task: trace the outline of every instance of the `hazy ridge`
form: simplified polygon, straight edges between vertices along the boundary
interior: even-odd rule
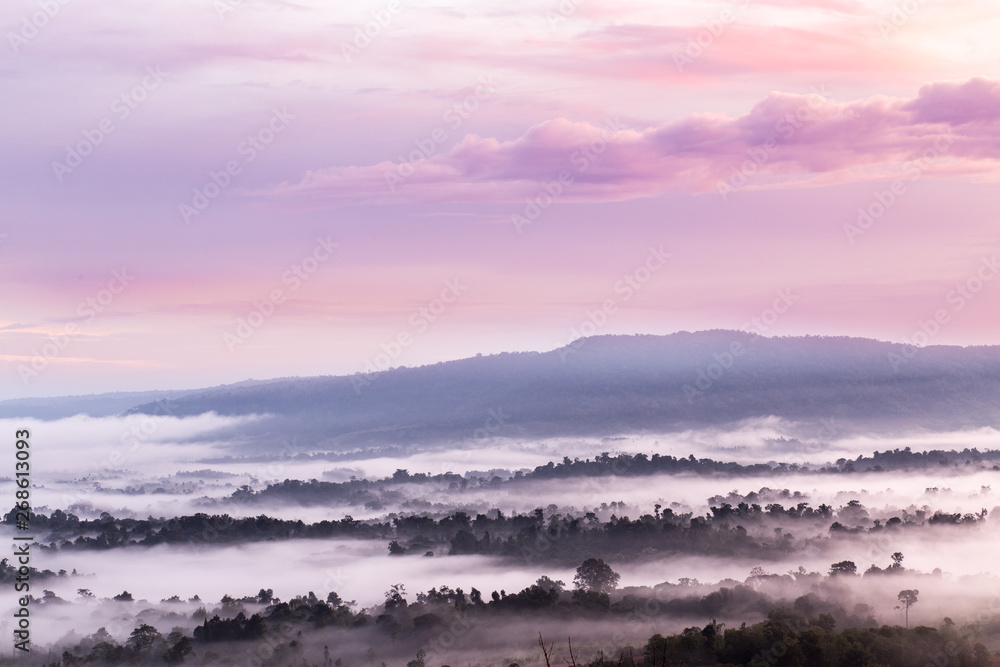
[[[728,423],[769,415],[800,421],[834,419],[851,423],[878,423],[880,427],[968,428],[1000,424],[1000,347],[911,347],[865,339],[841,337],[768,338],[742,332],[708,331],[660,336],[603,336],[578,340],[570,346],[547,352],[505,353],[364,375],[286,379],[193,392],[158,403],[134,406],[133,413],[187,416],[212,411],[222,415],[271,414],[280,422],[292,417],[303,439],[330,444],[396,442],[468,438],[495,410],[507,415],[504,435],[535,437],[562,435],[608,435],[632,431],[665,431]],[[279,429],[283,426],[263,421],[260,429]]]

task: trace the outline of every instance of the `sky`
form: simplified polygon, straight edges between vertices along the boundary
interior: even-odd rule
[[[742,329],[768,335],[851,335],[903,342],[972,345],[999,343],[996,316],[1000,302],[997,222],[1000,137],[1000,15],[988,0],[871,2],[840,0],[663,1],[519,0],[438,3],[418,0],[343,2],[242,0],[13,0],[0,7],[0,153],[0,399],[142,389],[190,388],[254,378],[351,373],[505,351],[555,349],[582,335]]]

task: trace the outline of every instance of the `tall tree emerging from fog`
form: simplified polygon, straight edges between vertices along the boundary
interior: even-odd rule
[[[574,582],[578,589],[600,593],[611,593],[617,586],[621,576],[601,559],[590,558],[586,560],[578,567]]]
[[[845,560],[831,565],[830,576],[834,576],[838,575],[845,576],[853,576],[857,574],[857,569],[856,565],[853,561]]]
[[[908,629],[908,611],[911,606],[917,603],[918,600],[919,590],[913,589],[901,590],[897,597],[898,601],[902,604],[905,611],[905,620],[906,626]]]

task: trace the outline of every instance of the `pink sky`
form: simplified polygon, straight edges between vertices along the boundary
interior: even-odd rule
[[[202,386],[245,379],[360,371],[403,337],[391,365],[413,365],[503,350],[547,350],[566,344],[596,316],[596,333],[664,333],[711,328],[742,328],[772,305],[779,290],[791,290],[795,302],[762,332],[768,335],[845,334],[905,342],[940,310],[948,316],[933,343],[999,344],[1000,284],[997,273],[1000,153],[1000,15],[981,2],[919,3],[910,15],[892,3],[844,0],[725,2],[478,1],[442,5],[417,1],[342,3],[221,0],[197,3],[14,0],[3,7],[0,214],[0,397]],[[593,314],[610,298],[616,311],[605,319]],[[651,251],[670,254],[649,272]],[[354,41],[367,22],[373,38]]]

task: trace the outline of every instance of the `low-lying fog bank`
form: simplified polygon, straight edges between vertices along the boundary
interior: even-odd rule
[[[275,444],[273,452],[243,451],[240,442],[219,437],[256,418],[231,419],[209,414],[182,419],[142,416],[32,422],[32,504],[39,513],[65,510],[84,519],[166,517],[223,514],[238,518],[262,516],[307,523],[353,519],[391,524],[394,519],[416,515],[441,519],[453,513],[527,515],[541,508],[545,517],[593,514],[595,522],[671,511],[688,523],[725,504],[827,507],[843,529],[831,531],[832,518],[796,521],[771,510],[746,539],[767,541],[766,549],[754,553],[706,541],[700,554],[664,549],[608,546],[607,561],[622,577],[610,603],[625,604],[625,595],[655,595],[663,601],[697,596],[684,613],[665,613],[631,622],[579,618],[506,621],[504,633],[470,630],[454,648],[453,664],[484,654],[491,660],[538,664],[537,634],[579,637],[579,650],[591,653],[644,643],[654,632],[668,633],[706,624],[711,616],[733,628],[766,617],[764,604],[717,604],[710,596],[724,587],[748,599],[759,593],[772,603],[789,605],[812,593],[843,607],[845,617],[872,618],[879,623],[901,623],[898,595],[902,589],[920,589],[920,602],[909,610],[911,622],[939,626],[946,615],[958,624],[1000,610],[1000,569],[995,559],[1000,530],[1000,471],[960,463],[876,472],[844,472],[843,462],[877,450],[1000,449],[996,429],[873,437],[833,423],[802,424],[773,419],[755,420],[730,430],[710,429],[670,434],[524,441],[491,434],[461,442],[304,455],[292,440]],[[191,616],[203,605],[210,614],[225,595],[246,596],[266,588],[285,601],[313,590],[322,599],[331,591],[376,613],[391,586],[402,583],[411,596],[441,586],[481,591],[488,604],[493,590],[508,597],[546,576],[571,586],[578,561],[506,558],[486,554],[450,555],[449,538],[401,557],[388,556],[389,539],[320,538],[191,545],[126,546],[32,551],[32,567],[66,573],[32,581],[32,594],[38,599],[33,630],[37,642],[78,641],[104,627],[121,643],[141,621],[151,623],[165,636],[175,628],[191,632],[198,622]],[[508,479],[552,462],[599,457],[604,452],[704,458],[748,464],[771,462],[832,464],[839,472],[621,474],[596,477],[573,475]],[[288,480],[350,481],[380,480],[364,493],[335,500],[260,494],[268,485]],[[362,662],[370,644],[385,644],[384,633],[327,628],[308,646],[321,654],[322,641],[343,641]],[[935,512],[973,515],[974,522],[952,525],[920,525],[895,532],[868,532],[900,514],[911,518],[923,511],[923,522]],[[905,554],[904,569],[885,576],[824,578],[833,564],[850,560],[861,574],[871,567],[888,568],[894,553]],[[418,483],[398,470],[435,475],[453,472],[458,478]],[[14,495],[13,478],[0,478],[0,493]],[[100,602],[128,591],[135,601]],[[0,539],[10,540],[14,530],[3,524]],[[13,430],[27,423],[0,420]]]
[[[311,646],[334,645],[340,655],[363,661],[374,647],[380,657],[409,657],[422,646],[441,658],[477,654],[538,664],[537,633],[557,643],[571,636],[578,653],[594,660],[602,650],[609,658],[630,645],[640,648],[653,633],[670,634],[715,623],[732,628],[764,619],[772,609],[783,607],[812,618],[831,612],[840,627],[906,623],[936,627],[971,624],[978,633],[995,624],[1000,607],[1000,579],[992,576],[958,577],[897,567],[879,575],[832,575],[802,567],[783,574],[759,567],[719,580],[721,562],[682,560],[620,568],[620,586],[602,603],[599,597],[579,598],[568,590],[550,595],[553,588],[574,580],[574,570],[546,570],[505,567],[483,557],[452,557],[447,576],[436,570],[440,559],[398,559],[386,573],[359,544],[329,543],[264,544],[254,555],[227,548],[210,553],[169,548],[152,550],[144,564],[122,551],[81,563],[98,573],[52,582],[32,607],[33,637],[36,647],[56,644],[60,650],[76,646],[104,628],[109,639],[125,645],[134,629],[144,622],[166,637],[171,632],[201,637],[200,650],[221,648],[219,644],[206,643],[206,619],[236,619],[239,627],[253,614],[294,623],[284,639],[294,639],[296,627],[307,633],[299,640]],[[365,615],[367,622],[345,620],[317,623],[314,616],[290,615],[275,606],[278,599],[305,605],[308,590],[312,606],[331,599],[333,605],[346,604],[339,613]],[[664,575],[702,573],[704,580],[684,577],[664,582]],[[914,592],[910,609],[900,606],[902,591]],[[452,620],[453,635],[446,644],[438,641]],[[233,650],[244,654],[253,643],[233,644]],[[397,598],[387,581],[404,584]],[[726,566],[735,574],[740,564]],[[278,640],[268,639],[272,650]]]

